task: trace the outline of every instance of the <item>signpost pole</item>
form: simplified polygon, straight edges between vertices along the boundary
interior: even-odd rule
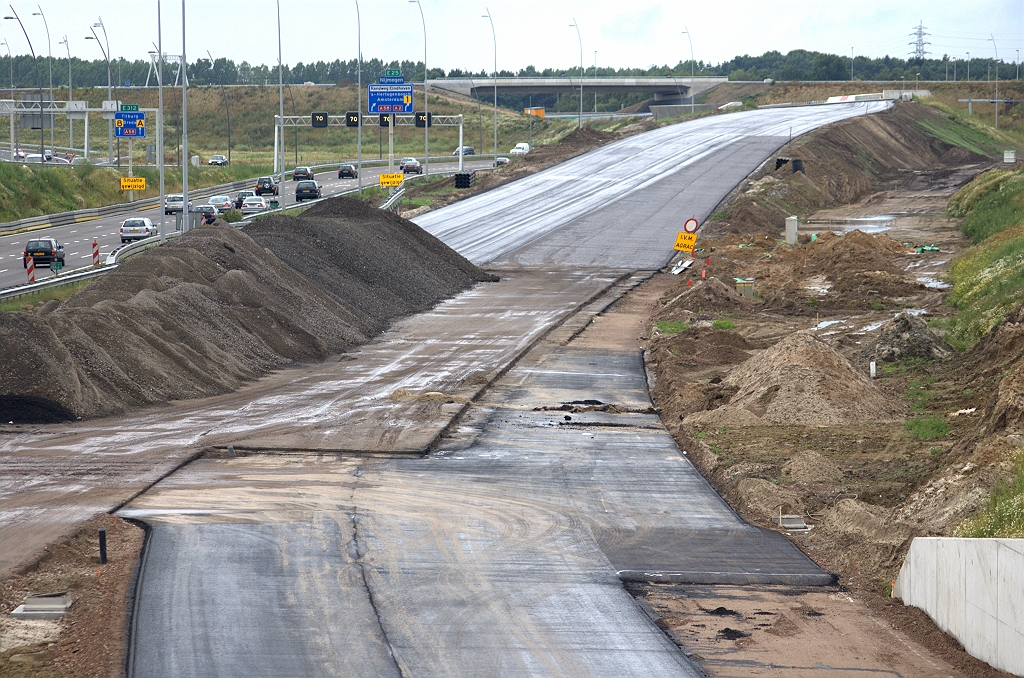
[[[389,118],[389,173],[394,172],[394,133],[395,113],[390,113]]]
[[[133,138],[129,136],[129,177],[133,177]],[[128,194],[129,202],[134,202],[134,190],[129,190]]]
[[[459,170],[460,174],[464,169],[463,134],[463,115],[461,114],[457,117],[459,117]]]

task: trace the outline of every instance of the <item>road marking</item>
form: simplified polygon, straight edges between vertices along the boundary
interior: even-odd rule
[[[8,271],[10,269],[2,269],[4,270],[0,270],[0,273],[3,273]]]
[[[74,256],[80,254],[80,252],[74,252],[76,253],[71,253],[70,256]]]

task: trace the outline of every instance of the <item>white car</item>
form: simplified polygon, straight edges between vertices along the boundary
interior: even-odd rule
[[[138,240],[159,235],[159,228],[148,218],[129,218],[124,221],[119,229],[121,242],[124,243],[134,240]]]
[[[223,195],[209,197],[208,204],[212,205],[221,211],[232,209],[234,208],[234,201],[229,196]]]
[[[516,146],[509,151],[509,155],[523,155],[527,154],[530,150],[530,144],[525,142],[516,144]]]
[[[241,210],[243,215],[248,215],[266,211],[268,208],[268,202],[262,197],[257,197],[249,197],[244,200]]]

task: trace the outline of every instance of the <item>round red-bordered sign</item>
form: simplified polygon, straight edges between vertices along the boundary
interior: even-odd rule
[[[696,219],[691,217],[684,222],[684,231],[688,233],[694,233],[699,229],[699,224]]]

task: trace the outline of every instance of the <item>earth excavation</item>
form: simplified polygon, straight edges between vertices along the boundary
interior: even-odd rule
[[[922,613],[888,597],[888,588],[914,535],[946,535],[985,503],[990,488],[1009,471],[1008,452],[1019,447],[1024,383],[1024,309],[1018,310],[969,351],[960,352],[942,337],[942,320],[952,314],[943,280],[951,262],[969,243],[945,212],[946,200],[993,160],[931,137],[920,123],[941,113],[910,103],[889,112],[836,124],[795,140],[736,189],[702,230],[691,266],[678,277],[661,271],[595,318],[570,344],[580,347],[613,345],[643,349],[651,394],[662,421],[683,451],[743,518],[760,527],[782,531],[823,568],[838,575],[836,587],[715,586],[628,584],[668,635],[713,676],[790,675],[834,662],[907,675],[1003,675],[969,656]],[[473,286],[498,280],[404,219],[350,199],[336,199],[315,205],[297,217],[272,216],[239,230],[217,223],[132,259],[67,300],[0,316],[1,345],[36,348],[0,355],[0,436],[28,431],[41,424],[135,412],[173,401],[230,393],[265,375],[331,359],[373,338],[400,317],[422,311]],[[32,591],[68,590],[83,603],[58,622],[29,622],[0,617],[0,676],[121,675],[124,665],[128,592],[143,538],[140,526],[102,513],[11,570],[0,586],[0,603],[10,610]],[[102,566],[89,549],[97,526],[111,533],[111,563]],[[919,437],[908,423],[930,417],[946,425],[941,437]],[[784,217],[804,213],[797,245],[783,242]],[[515,165],[495,173],[481,190],[519,177]],[[573,155],[617,136],[593,131]],[[811,529],[784,530],[782,516],[797,516]],[[755,281],[749,297],[737,292],[736,277]],[[567,407],[570,414],[601,407],[583,402]],[[541,152],[526,157],[539,168],[547,165]],[[803,159],[804,171],[794,172],[790,158]],[[397,389],[394,399],[416,397]]]

